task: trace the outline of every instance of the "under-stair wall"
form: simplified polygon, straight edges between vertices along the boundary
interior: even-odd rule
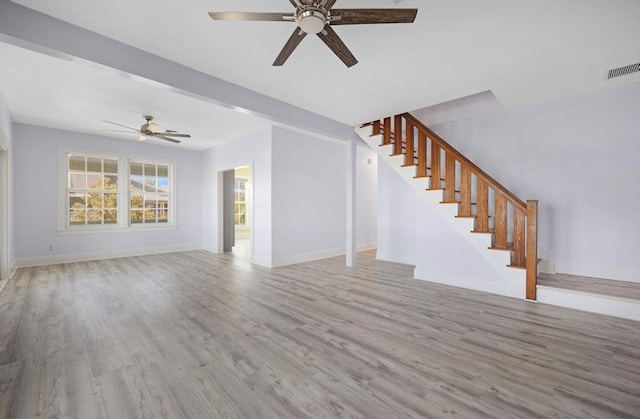
[[[525,256],[525,237],[533,238],[529,249],[535,249],[535,232],[525,235],[525,229],[535,227],[535,211],[531,212],[530,223],[526,224],[527,212],[537,207],[535,201],[525,204],[454,150],[445,142],[409,115],[405,114],[391,118],[386,118],[355,130],[371,147],[378,150],[380,158],[405,182],[415,190],[415,278],[521,298],[535,299],[536,268],[529,265],[533,281],[528,283]],[[383,247],[384,229],[379,225],[379,247]],[[488,200],[496,205],[491,209],[494,219],[483,212],[489,210]],[[385,200],[383,187],[379,191],[379,200]],[[442,179],[433,180],[435,173],[441,173]],[[475,204],[479,198],[480,202],[473,210],[471,200]]]

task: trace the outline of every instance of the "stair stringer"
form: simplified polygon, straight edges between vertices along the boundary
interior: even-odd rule
[[[415,166],[404,166],[404,155],[390,155],[393,150],[391,145],[380,147],[382,135],[370,136],[370,127],[358,128],[354,130],[370,147],[378,153],[379,158],[388,163],[391,168],[405,180],[428,205],[485,259],[502,277],[495,280],[470,278],[446,278],[441,275],[433,274],[416,269],[413,276],[417,279],[425,280],[518,298],[525,298],[526,284],[526,271],[522,269],[507,267],[510,263],[510,251],[496,250],[489,249],[492,238],[490,233],[472,233],[474,226],[474,218],[457,218],[458,204],[454,203],[443,203],[443,190],[427,190],[429,183],[428,178],[415,178]]]

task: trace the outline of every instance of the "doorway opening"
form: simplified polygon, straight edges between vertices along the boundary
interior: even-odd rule
[[[248,257],[251,257],[252,217],[252,210],[251,199],[252,195],[251,186],[251,170],[250,166],[242,166],[234,168],[234,224],[235,242],[233,248],[234,253]]]
[[[250,260],[253,254],[253,236],[252,232],[253,226],[253,187],[251,166],[245,165],[221,172],[219,178],[219,184],[222,190],[219,222],[221,223],[219,242],[223,252],[233,252],[234,256],[238,256]]]

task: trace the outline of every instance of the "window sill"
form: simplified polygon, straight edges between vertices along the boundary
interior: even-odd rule
[[[57,232],[58,235],[81,235],[98,234],[121,233],[135,233],[157,231],[170,231],[177,230],[177,225],[169,224],[162,225],[134,225],[126,227],[119,226],[97,227],[78,228],[58,229]]]

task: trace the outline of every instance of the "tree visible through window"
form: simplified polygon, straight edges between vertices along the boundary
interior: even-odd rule
[[[130,161],[130,224],[146,224],[167,223],[169,219],[169,193],[170,189],[169,178],[169,166],[165,164],[161,164],[138,161]]]
[[[68,181],[67,186],[68,220],[69,225],[117,224],[118,220],[117,206],[118,172],[118,160],[114,158],[107,158],[73,154],[68,154]]]

